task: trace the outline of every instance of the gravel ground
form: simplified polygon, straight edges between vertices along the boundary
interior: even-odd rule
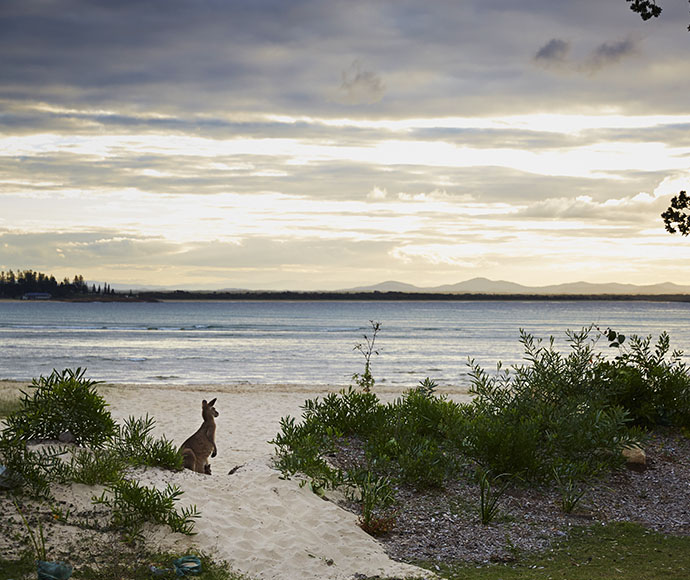
[[[479,486],[463,482],[458,482],[441,491],[419,493],[399,489],[395,529],[380,538],[391,558],[405,561],[426,560],[433,561],[498,562],[513,561],[518,551],[537,551],[548,549],[554,541],[565,537],[570,527],[620,521],[635,522],[653,530],[667,534],[690,535],[690,438],[679,435],[657,434],[646,445],[647,469],[641,473],[624,469],[589,489],[572,514],[564,514],[559,505],[560,495],[552,490],[536,490],[517,487],[509,488],[499,502],[500,510],[494,522],[485,526],[479,520]]]

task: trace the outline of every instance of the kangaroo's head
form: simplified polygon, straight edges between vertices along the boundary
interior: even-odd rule
[[[216,401],[216,397],[214,399],[208,402],[206,400],[202,400],[202,417],[205,421],[212,420],[219,415],[218,411],[214,407]]]

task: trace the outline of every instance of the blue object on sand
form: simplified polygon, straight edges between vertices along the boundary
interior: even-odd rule
[[[39,580],[65,580],[69,579],[74,568],[69,564],[61,562],[56,562],[38,561],[37,566],[37,575]]]
[[[202,570],[201,562],[199,558],[195,556],[184,556],[174,561],[173,565],[177,576],[185,576],[188,574],[199,574]]]
[[[4,465],[0,465],[0,487],[8,488],[12,487],[10,479],[10,473]]]

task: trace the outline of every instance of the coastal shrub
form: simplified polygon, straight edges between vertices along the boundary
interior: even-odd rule
[[[327,454],[335,452],[336,443],[343,438],[356,436],[366,438],[381,429],[385,416],[385,410],[374,393],[360,392],[350,388],[339,393],[331,393],[321,400],[317,398],[308,400],[303,405],[302,421],[298,424],[294,417],[281,418],[281,430],[271,442],[276,446],[275,464],[285,477],[290,477],[298,473],[308,476],[315,487],[333,488],[342,483],[343,474],[339,469],[332,467],[326,459]]]
[[[106,408],[106,401],[95,390],[96,382],[84,377],[85,371],[79,368],[75,370],[67,369],[61,372],[55,370],[47,377],[42,376],[32,381],[32,394],[22,391],[19,409],[6,419],[6,430],[13,436],[24,440],[37,439],[57,439],[62,432],[71,432],[76,443],[99,447],[115,434],[116,428],[115,422]]]
[[[94,504],[107,506],[111,511],[111,524],[115,529],[119,530],[128,541],[133,542],[142,538],[144,526],[147,522],[168,525],[172,531],[189,535],[193,534],[194,520],[200,516],[195,505],[182,509],[179,513],[175,508],[175,504],[183,493],[178,487],[168,484],[163,492],[154,487],[141,486],[138,482],[127,479],[120,479],[108,485],[101,495],[92,497]]]
[[[94,452],[89,449],[74,449],[72,451],[68,467],[67,478],[70,481],[87,485],[105,485],[119,480],[122,476],[126,467],[124,460],[117,454],[110,450],[101,450]]]
[[[622,406],[628,411],[633,424],[647,428],[657,426],[690,427],[690,370],[682,360],[683,352],[677,350],[670,352],[670,339],[668,333],[662,332],[653,348],[651,335],[644,338],[632,336],[625,347],[620,341],[612,342],[619,350],[619,355],[612,361],[603,362],[599,368],[603,389],[610,403]]]
[[[678,352],[669,355],[668,337],[663,333],[654,349],[648,339],[626,338],[612,331],[605,336],[619,349],[626,344],[620,355],[611,361],[600,350],[590,327],[577,332],[566,331],[568,349],[564,354],[556,348],[554,337],[544,342],[521,330],[520,337],[526,363],[504,370],[499,363],[496,374],[490,374],[469,360],[472,402],[460,405],[435,394],[437,386],[430,378],[385,406],[370,391],[352,389],[305,402],[301,422],[289,417],[281,420],[281,430],[272,442],[277,446],[276,464],[286,477],[299,473],[311,480],[314,488],[352,485],[374,489],[382,482],[411,485],[420,489],[443,486],[447,481],[473,471],[479,482],[481,518],[486,523],[496,516],[497,502],[509,483],[518,479],[527,484],[553,484],[561,494],[561,507],[566,513],[575,509],[593,480],[623,465],[622,448],[641,443],[646,436],[639,426],[666,424],[681,426],[688,424],[690,378]],[[359,493],[362,503],[367,493]],[[382,504],[376,509],[385,514]]]
[[[302,407],[303,411],[303,420],[306,425],[318,428],[323,425],[329,427],[333,432],[328,435],[345,436],[354,435],[367,436],[380,428],[385,418],[385,409],[376,395],[370,392],[357,391],[351,387],[338,393],[331,393],[321,400],[317,399],[306,400]]]
[[[447,478],[457,473],[462,463],[458,455],[460,450],[459,444],[465,436],[465,419],[461,406],[442,397],[435,396],[428,386],[430,381],[426,379],[419,387],[408,391],[400,398],[386,408],[386,427],[367,440],[366,449],[370,458],[386,459],[402,482],[413,485],[418,488],[441,487]]]
[[[446,453],[437,441],[421,438],[419,439],[409,440],[408,444],[403,446],[397,457],[397,464],[399,468],[399,477],[402,482],[412,485],[419,489],[442,487],[446,479],[452,472],[452,456]]]
[[[155,420],[147,415],[142,418],[135,418],[131,416],[124,420],[124,425],[116,425],[116,431],[108,444],[108,448],[128,464],[134,466],[143,466],[160,467],[172,470],[179,471],[183,469],[183,459],[176,446],[164,437],[156,438],[152,435],[155,424]]]
[[[369,393],[375,384],[375,380],[371,372],[371,359],[374,354],[376,355],[380,354],[374,348],[377,335],[381,327],[380,323],[370,320],[372,332],[370,337],[365,334],[363,337],[365,342],[356,344],[354,349],[362,354],[365,360],[365,365],[363,373],[354,373],[352,379],[365,393]]]
[[[478,405],[469,405],[465,410],[467,418],[467,433],[462,442],[464,452],[479,464],[499,473],[538,473],[540,461],[539,437],[540,422],[531,416],[525,416],[519,408],[512,408],[492,412]]]
[[[74,397],[92,384],[82,380],[82,372],[71,373],[67,371],[61,375],[54,373],[49,380],[42,380],[33,398],[26,395],[21,408],[7,418],[7,426],[0,434],[0,461],[6,470],[3,474],[2,486],[40,498],[51,498],[51,483],[110,484],[121,479],[127,466],[154,466],[175,470],[182,470],[182,459],[176,447],[164,437],[157,440],[150,434],[156,422],[148,416],[138,419],[128,418],[121,427],[111,420],[100,397],[94,397],[90,403],[75,411],[66,410],[64,421],[55,418]],[[72,433],[82,434],[81,439],[97,443],[92,447],[81,448],[70,445],[47,444],[27,446],[28,438],[54,436],[54,431],[47,429],[40,431],[35,428],[31,419],[35,420],[45,415],[60,432],[67,426]],[[80,431],[69,426],[79,418],[83,418],[93,429]],[[48,393],[47,385],[54,384],[57,376],[66,376],[70,379]],[[103,436],[113,428],[108,440],[103,441]],[[28,417],[23,414],[28,409]]]
[[[182,458],[172,443],[164,438],[155,440],[149,433],[154,424],[152,418],[140,419],[129,418],[122,427],[117,425],[117,435],[107,442],[105,447],[96,450],[64,445],[53,445],[27,446],[27,442],[7,431],[0,435],[0,460],[6,468],[7,485],[17,491],[23,491],[34,497],[51,498],[50,484],[75,482],[88,485],[107,484],[120,480],[128,466],[155,466],[173,470],[181,470]]]
[[[0,437],[0,459],[6,470],[2,481],[3,485],[16,492],[26,492],[35,498],[52,499],[51,484],[55,482],[65,482],[68,470],[62,458],[68,451],[63,447],[51,445],[39,448],[31,449],[27,446],[25,441],[17,437],[13,437],[8,433],[3,433]]]
[[[359,521],[360,527],[372,535],[379,535],[389,532],[395,524],[395,516],[389,509],[395,500],[390,478],[374,474],[370,469],[354,469],[349,473],[345,482],[349,487],[355,490],[356,498],[361,503],[361,515]]]
[[[276,447],[276,465],[287,478],[299,473],[308,477],[316,487],[336,487],[353,474],[348,470],[366,467],[374,471],[377,476],[390,478],[422,488],[441,487],[447,478],[455,474],[463,463],[458,456],[461,441],[464,434],[464,418],[461,407],[455,403],[436,396],[428,388],[429,380],[419,388],[410,390],[393,403],[382,405],[374,394],[351,389],[319,399],[305,401],[301,423],[290,417],[281,420],[281,429],[272,442]],[[328,458],[347,442],[356,446],[361,452],[357,465],[348,467],[345,471],[332,465]]]
[[[270,443],[276,446],[274,462],[276,468],[281,471],[284,478],[290,478],[298,474],[303,475],[311,479],[313,489],[332,489],[342,484],[343,480],[342,471],[330,465],[325,458],[325,454],[332,449],[338,433],[327,425],[320,426],[314,423],[303,423],[298,425],[293,417],[283,417],[280,422],[281,428],[279,432]]]
[[[551,480],[555,461],[585,465],[583,473],[593,475],[620,465],[622,461],[620,452],[625,445],[639,441],[640,434],[627,428],[628,414],[626,410],[612,404],[605,395],[599,370],[603,358],[595,350],[595,343],[589,337],[589,328],[579,332],[567,332],[571,352],[566,356],[555,349],[553,337],[546,346],[521,330],[521,342],[525,349],[526,364],[514,367],[513,372],[506,370],[492,376],[470,361],[473,401],[467,406],[468,428],[464,444],[465,452],[486,469],[494,472],[520,474],[528,480]]]

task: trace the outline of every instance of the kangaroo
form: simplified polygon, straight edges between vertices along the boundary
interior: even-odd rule
[[[185,468],[192,470],[196,472],[211,475],[211,469],[208,461],[209,455],[214,458],[217,454],[217,448],[215,442],[215,434],[216,428],[215,419],[219,414],[214,405],[217,399],[215,398],[209,402],[202,400],[202,414],[203,422],[199,429],[182,444],[180,451],[183,457],[183,464]]]

